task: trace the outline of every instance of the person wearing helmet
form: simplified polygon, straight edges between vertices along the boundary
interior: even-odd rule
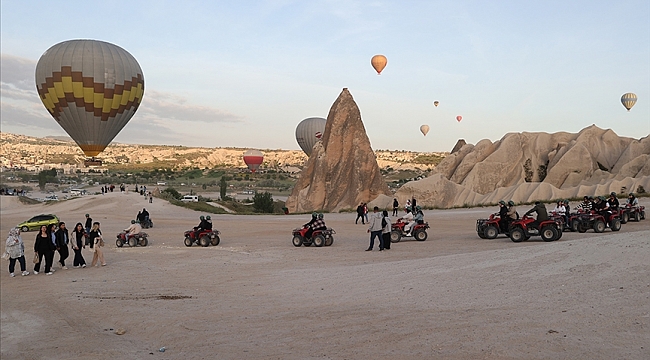
[[[582,201],[576,208],[577,212],[580,213],[587,213],[591,211],[592,209],[592,203],[588,196],[584,196]]]
[[[303,225],[303,228],[307,228],[308,229],[305,235],[305,238],[308,239],[310,238],[313,231],[311,225],[318,220],[318,213],[314,212],[313,212],[311,218],[309,222]],[[363,217],[362,220],[363,222]]]
[[[513,221],[518,219],[519,218],[519,214],[517,212],[516,207],[514,201],[510,200],[508,203],[508,211],[507,216],[508,214],[509,221]]]
[[[538,201],[536,201],[534,207],[530,210],[526,212],[524,216],[528,216],[534,212],[537,214],[536,220],[529,225],[535,229],[539,229],[539,226],[541,222],[549,220],[549,217],[545,205]]]
[[[614,213],[617,213],[619,209],[619,205],[620,205],[615,192],[611,192],[608,200],[610,211]]]
[[[311,231],[312,235],[314,231],[327,229],[327,228],[324,221],[324,215],[321,213],[319,213],[316,220],[312,223],[310,228],[312,232]]]
[[[604,196],[598,196],[596,199],[593,210],[595,210],[598,214],[602,216],[607,220],[609,217],[610,207],[608,202]]]
[[[637,209],[639,208],[639,204],[638,200],[633,193],[629,193],[627,202],[626,206],[631,207],[629,208]]]
[[[200,217],[200,222],[198,226],[194,227],[194,232],[193,234],[195,239],[198,239],[199,234],[205,229],[206,223],[205,217],[202,214]]]
[[[505,201],[501,200],[498,202],[499,206],[499,225],[501,232],[507,232],[508,226],[508,209],[506,205]]]
[[[208,214],[205,218],[204,229],[207,230],[212,230],[213,225],[211,220],[211,216],[209,215]]]
[[[424,224],[424,215],[420,206],[416,206],[415,209],[414,222],[417,224]]]
[[[133,237],[142,231],[141,227],[139,223],[139,221],[133,220],[131,220],[131,224],[128,228],[123,230],[126,232],[125,237],[125,241],[128,242],[130,237]]]

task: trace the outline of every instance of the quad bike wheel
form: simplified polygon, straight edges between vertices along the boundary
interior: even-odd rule
[[[601,233],[605,230],[606,226],[604,222],[601,220],[596,220],[593,225],[593,228],[596,233]]]
[[[548,226],[544,226],[540,231],[540,234],[543,241],[547,242],[554,241],[558,237],[558,233],[557,229],[553,226],[552,226],[546,225]]]
[[[333,244],[334,240],[333,236],[330,235],[325,238],[325,244],[323,245],[327,246],[331,246]]]
[[[211,244],[212,246],[216,246],[219,245],[220,241],[220,237],[219,236],[215,236],[215,237],[211,239]]]
[[[184,242],[185,246],[190,247],[191,247],[193,242],[192,243],[192,239],[188,236],[189,237],[185,237]]]
[[[494,239],[498,236],[499,232],[497,228],[495,226],[491,225],[489,225],[483,231],[485,238],[490,239]]]
[[[485,239],[486,238],[484,234],[484,230],[483,229],[479,229],[478,231],[477,229],[477,234],[481,239]]]
[[[321,235],[319,234],[313,238],[313,242],[316,247],[320,247],[324,246],[325,242],[325,238]]]
[[[640,219],[639,212],[634,212],[633,218],[635,222],[638,222]]]
[[[147,237],[140,237],[138,241],[138,244],[143,247],[146,247],[148,245],[148,241]]]
[[[396,230],[392,230],[390,234],[390,239],[391,243],[397,243],[401,240],[401,236],[400,232]]]
[[[137,242],[136,238],[132,237],[131,237],[128,242],[130,247],[135,247],[137,246]]]
[[[572,220],[570,224],[570,231],[574,232],[578,232],[579,220]]]
[[[640,219],[643,220],[645,219],[645,211],[641,211],[640,214]]]
[[[121,239],[117,238],[119,239],[116,239],[116,246],[119,247],[123,247],[124,244]]]
[[[416,240],[419,241],[425,241],[428,237],[428,235],[426,231],[424,230],[416,230],[413,235]]]
[[[626,211],[622,213],[621,218],[621,224],[626,224],[629,220],[629,213]]]
[[[586,224],[584,222],[580,221],[578,223],[578,232],[581,233],[585,233],[587,230],[588,229]]]
[[[514,242],[519,243],[517,242],[522,242],[525,238],[526,236],[522,228],[518,227],[516,227],[510,231],[510,239]]]
[[[201,246],[204,247],[205,247],[209,246],[210,242],[210,238],[207,236],[202,236],[199,241]]]
[[[303,244],[303,240],[302,236],[299,235],[295,235],[292,239],[292,243],[295,247],[299,247]]]
[[[612,231],[619,231],[621,228],[622,221],[620,219],[614,218],[610,223],[610,227]]]

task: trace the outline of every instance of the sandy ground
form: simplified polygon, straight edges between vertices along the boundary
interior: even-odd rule
[[[475,220],[497,209],[465,209],[425,212],[432,227],[427,242],[401,241],[385,252],[364,252],[369,243],[365,225],[354,225],[355,214],[326,214],[326,223],[338,232],[333,247],[292,247],[290,230],[308,220],[308,215],[282,216],[213,215],[215,225],[222,233],[222,243],[216,247],[184,247],[181,232],[197,224],[200,214],[156,199],[152,205],[137,195],[116,194],[89,196],[48,205],[23,205],[14,197],[0,197],[1,231],[4,237],[12,226],[38,213],[55,213],[71,227],[87,213],[101,223],[107,242],[107,267],[58,270],[51,276],[8,277],[7,262],[1,262],[1,359],[249,359],[423,359],[650,359],[650,220],[625,224],[619,233],[566,233],[558,242],[544,243],[538,237],[517,245],[504,237],[486,241],[475,236]],[[149,210],[156,227],[147,230],[153,240],[148,248],[116,248],[112,239],[143,206]],[[27,249],[32,247],[36,232],[23,233]],[[111,329],[125,328],[126,334],[117,336]],[[85,251],[88,263],[93,255]]]

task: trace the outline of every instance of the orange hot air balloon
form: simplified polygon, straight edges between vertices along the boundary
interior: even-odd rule
[[[433,102],[434,106],[437,107],[438,107],[439,103],[440,102],[436,100],[436,101]]]
[[[383,55],[376,55],[372,57],[371,62],[372,67],[377,71],[377,72],[379,76],[387,64],[387,58]]]
[[[462,115],[461,117],[460,115],[456,117],[456,119],[459,123],[462,119]]]
[[[247,150],[243,155],[243,159],[245,163],[248,167],[251,172],[255,173],[256,171],[263,162],[263,153],[257,150]]]

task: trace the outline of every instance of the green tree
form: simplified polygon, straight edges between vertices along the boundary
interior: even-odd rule
[[[274,209],[273,202],[272,194],[268,192],[264,192],[262,193],[256,192],[253,198],[253,207],[256,212],[268,213],[272,213]]]
[[[57,171],[53,168],[54,169],[40,171],[38,175],[39,187],[42,191],[43,189],[44,191],[46,183],[51,182],[56,182]]]
[[[222,176],[220,182],[219,187],[220,185],[220,196],[221,200],[226,200],[226,192],[228,184],[227,184],[225,176]]]

